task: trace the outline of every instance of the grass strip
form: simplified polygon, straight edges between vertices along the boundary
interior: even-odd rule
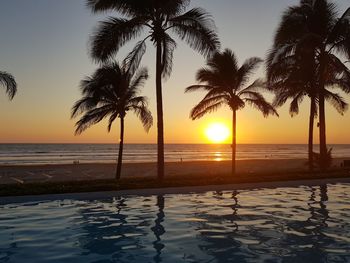
[[[344,170],[336,170],[325,172],[303,172],[275,173],[243,173],[233,176],[228,174],[204,175],[169,176],[165,177],[163,181],[159,181],[156,177],[132,176],[122,179],[118,182],[112,179],[104,180],[87,180],[60,182],[44,182],[17,184],[8,184],[0,185],[0,196],[12,196],[35,195],[53,194],[74,193],[90,192],[111,191],[138,189],[147,189],[175,187],[196,186],[219,185],[246,183],[256,183],[282,181],[308,180],[313,179],[346,178],[350,178],[350,171]]]

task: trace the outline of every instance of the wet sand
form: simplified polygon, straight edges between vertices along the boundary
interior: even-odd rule
[[[116,164],[103,164],[95,163],[93,164],[64,164],[44,165],[0,166],[0,184],[20,184],[40,182],[56,182],[103,179],[109,179],[114,178]],[[241,160],[237,161],[237,174],[250,174],[255,175],[272,173],[274,174],[286,172],[298,172],[307,170],[306,160],[297,159],[265,160]],[[218,175],[229,174],[231,169],[231,161],[195,161],[193,162],[170,162],[165,164],[165,176],[180,176],[203,175]],[[156,163],[123,163],[122,177],[156,177]],[[335,159],[333,165],[339,167],[342,159]]]

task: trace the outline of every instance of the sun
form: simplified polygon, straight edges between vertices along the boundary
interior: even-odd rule
[[[230,132],[226,125],[222,123],[211,123],[205,130],[205,134],[208,139],[213,143],[221,143],[228,139]]]

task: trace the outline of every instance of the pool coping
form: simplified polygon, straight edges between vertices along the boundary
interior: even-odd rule
[[[36,195],[18,196],[0,197],[0,205],[12,204],[17,203],[37,202],[72,199],[75,200],[87,200],[106,199],[118,196],[149,196],[156,195],[179,194],[186,194],[199,193],[211,191],[248,190],[267,188],[283,188],[303,186],[316,186],[328,184],[346,183],[350,183],[350,178],[329,178],[327,179],[304,180],[286,181],[263,182],[255,183],[245,183],[222,185],[192,186],[179,187],[159,188],[142,189],[122,190],[116,191],[94,192],[75,193],[63,194]]]

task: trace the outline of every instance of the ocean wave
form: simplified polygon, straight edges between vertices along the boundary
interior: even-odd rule
[[[114,144],[0,144],[0,165],[9,164],[37,164],[72,163],[77,160],[81,163],[108,162],[115,162],[118,152],[118,146]],[[215,160],[229,160],[231,157],[231,145],[191,144],[167,144],[165,147],[165,161],[192,161]],[[307,158],[307,145],[290,145],[266,144],[262,145],[252,144],[242,144],[237,146],[237,159],[284,159]],[[155,162],[157,159],[157,146],[152,144],[126,144],[124,150],[123,161],[132,163],[141,162]],[[334,157],[350,157],[350,145],[328,145],[333,148],[332,152]]]

